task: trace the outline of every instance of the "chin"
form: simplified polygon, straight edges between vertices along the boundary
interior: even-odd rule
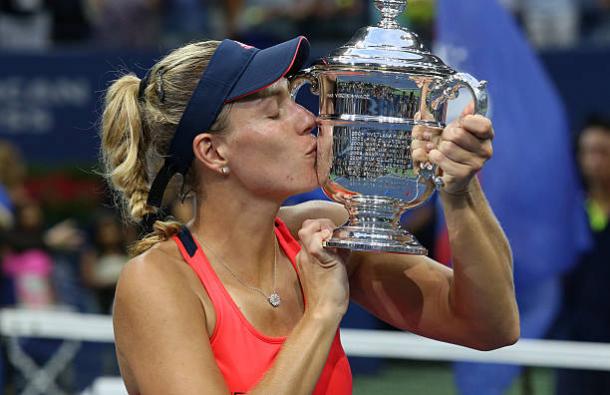
[[[304,176],[303,178],[297,179],[297,181],[302,180],[304,181],[306,179],[305,177],[309,178],[309,182],[302,183],[298,183],[301,185],[295,185],[291,192],[291,196],[299,194],[311,192],[320,186],[317,181],[317,177],[313,176],[313,177]]]

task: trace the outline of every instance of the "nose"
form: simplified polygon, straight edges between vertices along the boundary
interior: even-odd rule
[[[311,112],[305,108],[300,105],[295,103],[297,107],[299,114],[298,120],[299,130],[300,134],[309,134],[317,125],[317,117]]]

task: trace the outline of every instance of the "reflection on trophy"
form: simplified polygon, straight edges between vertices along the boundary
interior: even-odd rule
[[[486,83],[478,81],[469,75],[456,72],[423,47],[415,34],[401,27],[394,19],[405,10],[406,0],[376,0],[375,4],[382,14],[382,19],[377,26],[361,28],[350,41],[296,76],[290,81],[293,98],[304,84],[309,83],[313,93],[320,96],[320,119],[317,166],[320,184],[329,198],[344,205],[349,213],[349,222],[335,230],[332,238],[325,246],[364,251],[377,251],[416,254],[426,254],[427,250],[407,231],[400,227],[400,217],[407,209],[419,206],[444,184],[438,169],[426,161],[426,152],[439,143],[442,130],[445,126],[448,102],[455,98],[461,88],[468,88],[474,97],[476,113],[485,115],[487,107]]]

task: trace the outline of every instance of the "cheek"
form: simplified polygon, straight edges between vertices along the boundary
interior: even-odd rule
[[[309,191],[317,187],[318,183],[315,165],[315,161],[302,158],[295,158],[294,154],[288,150],[278,150],[269,152],[266,150],[256,151],[252,150],[240,160],[234,172],[244,186],[258,195],[269,196],[277,196],[284,198],[299,193]]]

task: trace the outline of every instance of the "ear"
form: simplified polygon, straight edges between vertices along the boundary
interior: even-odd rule
[[[205,133],[201,133],[196,136],[193,141],[193,149],[196,159],[202,163],[206,167],[215,172],[221,172],[223,167],[227,166],[228,161],[225,155],[226,149],[225,144],[226,144],[223,138],[217,134]]]

